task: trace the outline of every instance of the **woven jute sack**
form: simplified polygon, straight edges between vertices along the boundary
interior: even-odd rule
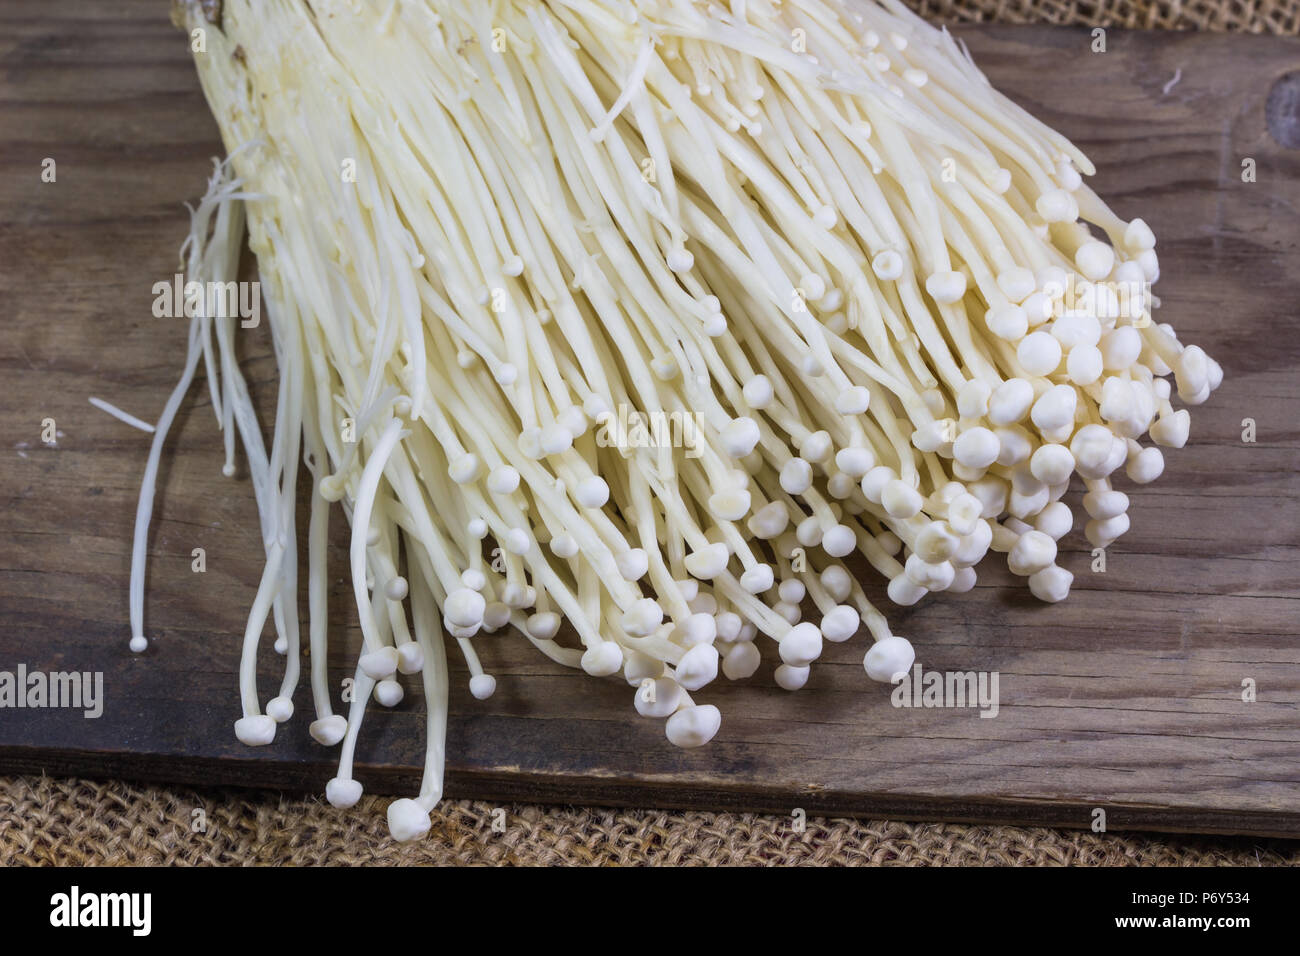
[[[808,818],[803,828],[794,827],[789,816],[748,814],[497,805],[482,802],[446,801],[434,812],[432,830],[419,841],[399,845],[388,837],[383,798],[367,797],[350,810],[337,810],[317,798],[219,790],[194,790],[32,777],[0,780],[0,861],[10,865],[356,865],[381,864],[488,865],[659,865],[682,866],[773,865],[1300,865],[1300,842],[1182,837],[1026,828]]]
[[[907,0],[921,14],[935,21],[958,22],[1046,23],[1058,25],[1116,27],[1136,29],[1192,29],[1300,35],[1300,0],[1130,0],[918,0]]]

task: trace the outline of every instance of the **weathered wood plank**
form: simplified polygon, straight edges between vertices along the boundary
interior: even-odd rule
[[[1300,66],[1300,42],[1254,37],[1110,32],[1108,53],[1092,54],[1084,30],[978,27],[958,31],[995,84],[1079,143],[1098,165],[1097,187],[1123,215],[1143,215],[1160,236],[1163,314],[1224,364],[1226,383],[1193,417],[1193,439],[1155,486],[1133,490],[1133,530],[1110,551],[1106,574],[1092,574],[1082,534],[1063,542],[1076,587],[1067,603],[1046,608],[994,571],[971,593],[888,612],[931,670],[998,670],[1001,712],[899,709],[861,673],[862,642],[832,646],[803,693],[776,689],[769,661],[752,682],[709,689],[725,716],[720,736],[703,751],[679,752],[631,711],[628,687],[567,672],[508,636],[482,646],[500,685],[491,702],[473,701],[458,670],[450,708],[448,794],[506,799],[760,809],[1089,826],[1093,807],[1106,807],[1109,826],[1300,835],[1300,425],[1300,271],[1300,154],[1271,140],[1263,104],[1275,80]],[[247,479],[220,476],[221,450],[206,392],[197,385],[169,444],[151,541],[147,655],[128,653],[126,587],[134,503],[149,439],[86,404],[96,393],[147,419],[156,415],[181,365],[183,325],[150,316],[151,284],[172,274],[184,228],[182,202],[199,194],[218,143],[182,39],[167,22],[164,4],[121,1],[92,6],[12,1],[0,9],[0,376],[0,668],[103,670],[107,705],[97,721],[64,711],[0,710],[0,769],[319,789],[333,772],[298,718],[264,751],[234,743],[238,638],[260,571],[255,508]],[[413,788],[423,752],[422,706],[415,686],[398,709],[369,716],[359,755],[359,777],[373,790]],[[275,370],[264,328],[248,336],[245,375],[264,410],[274,401]],[[342,681],[357,637],[338,551],[332,605],[339,611],[332,679]],[[55,448],[40,444],[41,420],[52,416],[62,433]],[[58,182],[40,182],[42,158],[58,161]],[[190,572],[193,547],[207,550],[207,573]],[[1258,422],[1258,443],[1240,441],[1244,417]],[[1242,159],[1255,159],[1257,182],[1241,182]],[[1241,702],[1244,678],[1257,682],[1258,701]],[[279,663],[269,651],[261,664],[269,679]]]

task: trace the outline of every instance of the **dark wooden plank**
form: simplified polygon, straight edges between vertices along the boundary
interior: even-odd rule
[[[502,799],[704,807],[1089,826],[1093,807],[1106,807],[1109,827],[1300,835],[1300,671],[1295,628],[1300,599],[1300,415],[1297,251],[1300,247],[1300,153],[1277,144],[1265,129],[1265,101],[1275,81],[1300,65],[1300,42],[1260,37],[1109,32],[1107,53],[1092,54],[1086,30],[981,27],[958,30],[994,83],[1079,143],[1098,164],[1097,186],[1123,216],[1143,215],[1161,238],[1163,316],[1224,364],[1226,383],[1193,417],[1193,439],[1155,486],[1133,491],[1133,530],[1111,549],[1107,573],[1092,574],[1081,534],[1064,542],[1076,589],[1067,603],[1046,608],[994,571],[971,593],[888,612],[931,670],[998,670],[1002,702],[996,720],[969,711],[898,709],[861,672],[862,641],[832,646],[803,693],[777,690],[769,660],[752,681],[708,690],[725,715],[722,732],[709,748],[683,753],[631,712],[629,688],[565,671],[509,636],[484,643],[482,654],[500,683],[491,702],[474,702],[457,670],[451,705],[447,794]],[[103,671],[105,714],[94,721],[66,711],[0,710],[0,769],[321,790],[332,766],[298,718],[265,750],[247,750],[233,741],[238,641],[260,570],[255,508],[247,479],[220,476],[221,449],[206,393],[196,386],[169,445],[151,540],[147,655],[129,654],[126,588],[134,501],[149,439],[87,405],[96,393],[147,419],[156,415],[180,367],[186,334],[179,323],[151,318],[152,283],[173,273],[184,224],[181,202],[198,195],[219,142],[181,39],[158,2],[26,3],[0,7],[0,382],[0,669]],[[422,704],[416,687],[400,707],[368,717],[357,772],[371,790],[401,792],[414,787],[423,753]],[[357,635],[338,553],[332,606],[339,610],[332,679],[343,680]],[[263,409],[274,399],[275,370],[264,329],[249,336],[244,370]],[[39,441],[46,416],[62,431],[55,448]],[[208,572],[190,572],[191,548],[206,548]],[[57,159],[58,182],[40,182],[42,158]],[[1240,441],[1244,417],[1258,422],[1258,443]],[[1256,160],[1257,182],[1241,182],[1242,159]],[[1259,686],[1255,703],[1240,700],[1244,678]],[[272,680],[279,662],[268,651],[262,672]]]

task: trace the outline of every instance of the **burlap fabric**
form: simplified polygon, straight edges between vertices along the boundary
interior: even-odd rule
[[[504,833],[493,829],[495,806],[478,802],[447,802],[439,808],[427,839],[399,846],[387,837],[383,800],[368,798],[349,812],[336,811],[318,798],[229,791],[206,791],[19,776],[0,780],[0,863],[25,864],[656,864],[679,865],[807,864],[1300,865],[1300,842],[1110,834],[1046,829],[810,819],[804,833],[793,832],[789,818],[758,815],[519,806],[505,807]],[[932,19],[953,22],[1003,22],[1160,29],[1228,30],[1300,35],[1300,0],[912,0],[913,6]]]
[[[880,864],[919,865],[1300,865],[1300,844],[1287,841],[1126,835],[1025,828],[896,823],[810,818],[803,833],[795,833],[789,818],[747,814],[506,806],[504,817],[489,803],[461,801],[444,803],[434,817],[432,832],[418,842],[398,845],[387,836],[383,798],[366,798],[350,811],[335,810],[318,798],[150,787],[45,778],[0,780],[0,860],[17,864],[257,864],[342,865],[384,864],[845,865]],[[504,825],[494,831],[494,817]]]
[[[1300,33],[1300,2],[1296,0],[1133,0],[908,0],[908,4],[932,20],[958,22],[1048,23],[1061,25],[1119,27],[1138,29],[1198,29],[1295,35]]]

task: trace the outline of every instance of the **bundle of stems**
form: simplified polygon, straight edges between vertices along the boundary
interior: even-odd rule
[[[781,688],[802,688],[824,644],[869,632],[866,673],[883,682],[912,667],[913,650],[868,598],[859,575],[882,574],[891,601],[910,606],[932,591],[969,591],[987,551],[999,552],[1041,600],[1062,601],[1072,583],[1056,549],[1077,518],[1063,497],[1079,475],[1087,539],[1103,548],[1128,529],[1128,499],[1112,479],[1151,482],[1188,435],[1189,413],[1170,402],[1202,403],[1221,380],[1219,365],[1154,320],[1155,237],[1142,220],[1120,220],[1081,180],[1094,169],[1075,147],[991,88],[960,45],[892,0],[385,0],[226,0],[215,23],[185,0],[177,19],[205,40],[194,61],[229,153],[193,221],[187,271],[205,280],[231,279],[245,207],[250,245],[257,257],[281,373],[274,434],[264,448],[233,354],[237,331],[229,317],[195,318],[185,375],[156,433],[136,537],[132,647],[143,650],[143,562],[153,470],[173,411],[203,357],[231,459],[236,428],[246,449],[261,518],[267,565],[244,634],[238,739],[264,745],[291,715],[300,644],[294,510],[300,458],[312,477],[307,578],[314,739],[343,749],[328,799],[345,807],[360,798],[352,757],[369,698],[391,707],[403,697],[402,675],[420,675],[428,710],[428,766],[419,796],[390,806],[389,827],[404,840],[424,831],[441,792],[448,686],[444,632],[466,660],[476,698],[495,689],[475,649],[485,635],[516,631],[547,656],[596,676],[622,675],[639,714],[665,720],[668,740],[692,748],[719,732],[719,709],[693,698],[718,676],[749,678],[771,643]],[[350,574],[363,638],[349,715],[333,713],[327,676],[326,544],[334,502],[350,522]],[[257,651],[269,616],[287,664],[278,694],[261,709]]]

